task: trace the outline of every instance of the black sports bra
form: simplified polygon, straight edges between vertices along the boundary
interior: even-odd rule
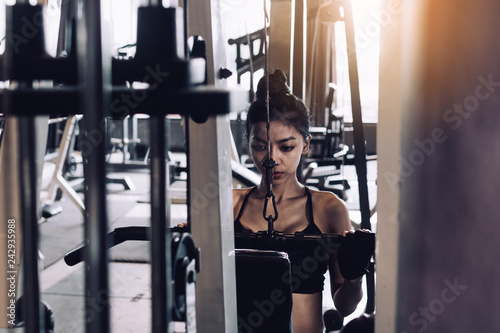
[[[250,242],[236,242],[237,248],[255,248],[269,250],[283,251],[288,253],[291,265],[291,275],[283,278],[289,279],[293,293],[310,294],[322,291],[324,286],[324,275],[327,270],[330,257],[330,252],[327,246],[321,240],[315,241],[303,241],[303,235],[308,234],[321,235],[322,233],[314,222],[311,193],[307,187],[305,187],[305,192],[307,196],[306,211],[310,219],[307,227],[301,231],[295,233],[295,237],[293,241],[269,243],[262,243],[258,244]],[[234,228],[235,232],[240,233],[249,232],[249,230],[243,227],[240,220],[249,197],[257,187],[254,187],[246,194],[238,215],[234,222]]]

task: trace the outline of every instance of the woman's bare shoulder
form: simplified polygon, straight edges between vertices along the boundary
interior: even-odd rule
[[[236,219],[236,217],[243,203],[245,197],[252,188],[242,188],[240,189],[234,189],[232,190],[233,194],[233,214]]]
[[[242,188],[234,189],[232,190],[233,194],[233,198],[245,197],[252,188],[251,187],[249,188]]]
[[[322,191],[314,189],[309,189],[313,200],[329,208],[336,208],[338,209],[345,208],[347,209],[345,202],[332,192],[326,191]]]
[[[234,189],[232,190],[233,196],[233,206],[240,206],[243,201],[245,197],[252,188],[241,188],[239,189]]]
[[[340,233],[351,228],[351,227],[348,209],[346,203],[333,193],[332,192],[310,189],[314,213],[314,218],[316,223],[321,229],[331,233]]]

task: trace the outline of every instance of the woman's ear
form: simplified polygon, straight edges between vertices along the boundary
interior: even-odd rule
[[[306,139],[304,145],[304,147],[302,153],[304,155],[308,153],[310,148],[310,143],[312,136],[309,134]]]

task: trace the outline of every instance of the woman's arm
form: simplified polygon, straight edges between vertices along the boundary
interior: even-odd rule
[[[357,306],[363,295],[362,288],[362,277],[352,280],[345,280],[341,275],[338,267],[337,256],[337,252],[335,249],[330,260],[330,266],[329,273],[330,273],[332,297],[336,308],[343,317],[348,316],[356,310]]]
[[[362,289],[362,277],[351,280],[347,280],[343,278],[340,272],[337,256],[337,249],[331,253],[329,267],[331,290],[332,297],[336,308],[343,317],[347,316],[355,311],[359,302],[362,298],[363,294]],[[346,234],[344,233],[353,229],[351,224],[347,207],[344,202],[334,195],[330,193],[322,198],[324,210],[321,214],[322,220],[328,223],[323,227],[330,233]]]

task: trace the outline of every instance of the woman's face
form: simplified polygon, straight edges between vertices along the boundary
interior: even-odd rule
[[[296,178],[296,170],[300,162],[301,156],[307,153],[309,146],[309,140],[305,141],[304,138],[294,127],[288,126],[279,121],[272,121],[270,124],[270,131],[269,131],[271,151],[271,157],[277,164],[273,171],[274,184],[282,183],[288,180]],[[268,157],[267,148],[267,131],[265,122],[258,122],[252,126],[249,137],[250,152],[255,165],[261,174],[265,176],[265,168],[260,164]]]

